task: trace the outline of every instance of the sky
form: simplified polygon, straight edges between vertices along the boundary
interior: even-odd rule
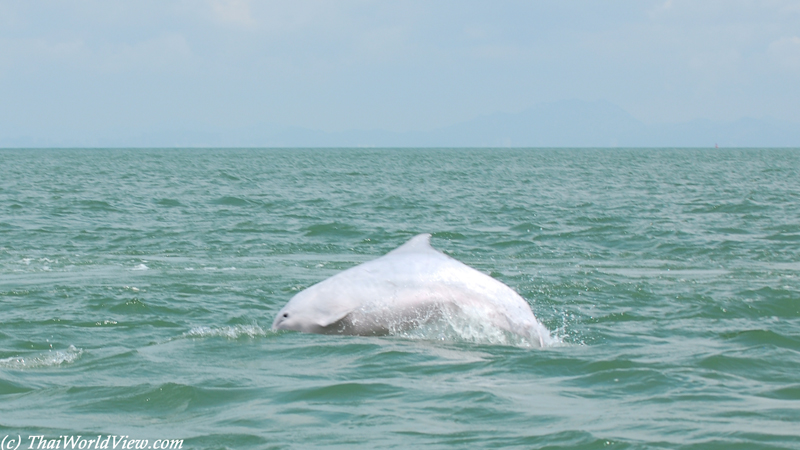
[[[160,0],[0,1],[0,137],[32,136],[56,143],[80,136],[129,136],[173,130],[194,131],[297,127],[333,132],[374,129],[399,132],[432,130],[491,114],[520,112],[541,104],[566,100],[603,101],[617,105],[644,123],[669,123],[703,119],[722,121],[765,117],[800,124],[800,0],[776,0],[464,1],[336,1]]]

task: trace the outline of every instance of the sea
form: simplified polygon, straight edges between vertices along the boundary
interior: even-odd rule
[[[0,437],[2,450],[41,448],[325,449],[800,449],[800,149],[541,149],[463,148],[205,149],[0,149]],[[491,334],[427,333],[380,336],[319,335],[270,329],[276,314],[294,294],[355,265],[380,257],[419,233],[431,233],[431,246],[511,287],[525,299],[553,339],[543,348],[495,339]]]

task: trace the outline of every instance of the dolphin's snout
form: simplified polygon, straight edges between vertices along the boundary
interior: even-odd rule
[[[279,312],[275,319],[274,320],[272,325],[272,329],[275,330],[281,329],[280,326],[283,321],[287,318],[288,318],[288,313],[285,313]]]

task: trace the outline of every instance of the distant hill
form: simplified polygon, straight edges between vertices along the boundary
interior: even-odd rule
[[[90,146],[109,147],[713,147],[716,143],[721,147],[800,147],[800,125],[769,118],[760,119],[744,118],[730,122],[720,122],[702,119],[672,124],[643,124],[617,105],[603,101],[590,102],[572,100],[541,104],[519,113],[496,113],[453,125],[429,131],[394,132],[379,130],[355,130],[340,132],[329,132],[300,128],[252,127],[235,130],[168,130],[127,136],[33,137],[13,137],[0,135],[0,147]]]
[[[330,133],[301,129],[287,129],[265,137],[273,146],[335,146],[466,147],[712,147],[716,144],[726,147],[800,147],[800,125],[769,119],[744,118],[731,122],[718,122],[707,120],[695,120],[683,123],[647,125],[637,120],[620,107],[604,101],[586,102],[576,100],[542,104],[519,113],[500,113],[484,116],[465,122],[426,132],[395,133],[377,130]]]

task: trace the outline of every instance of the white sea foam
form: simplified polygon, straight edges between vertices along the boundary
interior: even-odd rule
[[[148,268],[145,264],[140,264],[136,266],[131,270],[138,270],[136,271],[143,270],[149,270],[149,266]]]
[[[50,351],[30,358],[20,356],[0,359],[0,368],[13,369],[21,370],[22,369],[29,369],[58,366],[62,364],[75,362],[81,355],[83,351],[71,345],[65,350]]]
[[[193,338],[224,337],[230,339],[237,339],[243,336],[252,338],[260,336],[265,336],[269,333],[257,325],[236,325],[234,326],[212,327],[201,326],[193,328],[187,332],[183,333],[182,337]]]

